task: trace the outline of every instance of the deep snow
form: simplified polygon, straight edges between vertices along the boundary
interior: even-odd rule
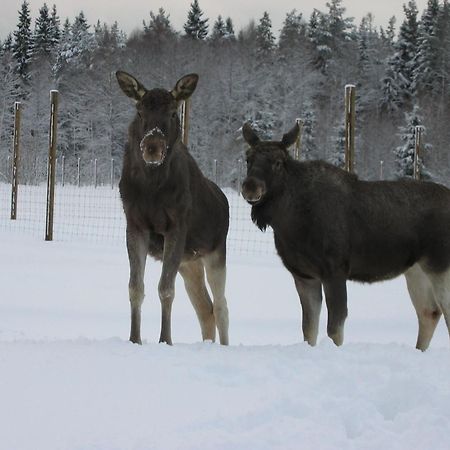
[[[338,349],[325,336],[326,308],[323,309],[319,346],[312,348],[301,342],[299,304],[291,278],[274,255],[261,258],[234,256],[229,257],[227,293],[230,312],[230,347],[200,343],[199,327],[181,282],[178,280],[173,319],[174,347],[156,344],[160,319],[156,288],[160,265],[149,261],[146,277],[146,298],[143,308],[143,347],[128,344],[129,308],[127,297],[128,264],[124,246],[101,246],[88,243],[58,242],[49,243],[2,229],[0,235],[0,450],[17,450],[275,449],[450,449],[450,365],[448,336],[444,323],[440,323],[429,351],[423,354],[414,349],[417,330],[416,318],[403,279],[371,286],[349,284],[349,315],[344,346]]]

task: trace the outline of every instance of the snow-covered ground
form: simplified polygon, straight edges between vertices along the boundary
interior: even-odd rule
[[[227,294],[230,312],[230,347],[200,343],[199,327],[181,282],[178,280],[173,319],[174,347],[156,344],[159,333],[159,302],[156,291],[160,265],[149,261],[146,282],[147,295],[143,308],[143,347],[128,343],[129,307],[127,296],[128,264],[124,246],[94,244],[87,242],[49,242],[0,228],[0,450],[20,450],[283,449],[355,449],[450,449],[450,357],[448,333],[441,322],[428,352],[422,354],[414,349],[417,329],[416,318],[402,279],[371,286],[349,284],[349,315],[344,346],[337,349],[325,335],[325,308],[318,347],[312,348],[301,342],[299,302],[291,279],[276,257],[229,256]]]
[[[42,242],[45,225],[45,186],[19,186],[18,221],[9,221],[10,186],[2,184],[0,194],[0,450],[29,450],[262,449],[450,449],[450,367],[448,333],[441,322],[428,353],[422,354],[414,349],[417,330],[416,318],[403,279],[372,286],[349,284],[349,310],[344,347],[337,349],[326,336],[326,311],[324,307],[319,345],[314,349],[301,342],[299,302],[291,278],[274,253],[272,233],[261,234],[249,219],[249,207],[233,191],[227,191],[231,208],[227,294],[230,312],[230,348],[201,343],[198,322],[179,279],[173,317],[174,348],[158,344],[160,313],[157,285],[161,265],[149,261],[146,277],[146,299],[143,309],[143,347],[128,343],[129,307],[127,296],[128,264],[124,243],[124,221],[117,189],[57,185],[56,193],[54,243]]]

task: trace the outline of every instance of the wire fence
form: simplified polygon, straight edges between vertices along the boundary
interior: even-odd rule
[[[56,160],[56,177],[53,236],[55,241],[85,241],[106,244],[123,245],[125,241],[125,220],[118,188],[120,173],[120,164],[114,160],[85,160],[67,157]],[[27,234],[43,239],[45,234],[46,218],[46,192],[47,160],[34,158],[24,155],[19,161],[17,204],[17,220],[10,220],[11,196],[11,160],[7,157],[0,158],[0,228]],[[260,256],[275,253],[272,230],[262,233],[252,222],[250,216],[250,207],[239,194],[240,179],[234,188],[223,188],[230,205],[230,227],[228,237],[228,249],[231,254]],[[209,177],[221,185],[222,165],[214,160]],[[242,173],[241,165],[236,172]]]

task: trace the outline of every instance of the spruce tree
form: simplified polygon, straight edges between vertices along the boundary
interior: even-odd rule
[[[225,22],[225,32],[226,30],[225,38],[229,40],[235,40],[235,33],[233,23],[231,18],[229,17],[228,16]]]
[[[28,2],[24,0],[21,6],[21,10],[19,12],[19,22],[16,31],[14,31],[14,37],[13,52],[16,63],[16,71],[24,81],[29,80],[28,68],[31,57],[33,44],[32,40],[30,11]]]
[[[438,38],[438,24],[440,8],[438,0],[428,0],[427,8],[424,12],[418,29],[417,48],[414,65],[413,80],[414,91],[425,92],[430,93],[437,92],[437,88],[441,85],[439,64],[441,60],[440,56],[442,45]]]
[[[323,13],[316,9],[314,9],[310,17],[308,29],[308,37],[313,49],[313,65],[324,74],[327,74],[328,64],[332,56],[332,52],[327,18]]]
[[[225,23],[222,18],[220,14],[213,25],[213,29],[210,37],[211,41],[216,42],[223,40],[226,36],[227,30],[226,32],[226,27]]]
[[[395,149],[396,173],[397,177],[407,177],[412,178],[414,175],[414,164],[415,142],[415,126],[421,126],[423,131],[422,135],[425,135],[425,129],[422,124],[422,119],[419,113],[419,107],[415,105],[411,113],[405,113],[405,124],[399,128],[399,133],[402,144]],[[423,163],[423,154],[419,161],[419,166],[421,178],[429,179],[430,175]],[[430,149],[430,145],[427,144],[422,145],[422,149],[426,151]]]
[[[264,12],[262,17],[259,22],[258,26],[256,28],[256,54],[259,59],[263,60],[269,57],[273,52],[275,48],[275,37],[272,32],[272,24],[268,13]]]
[[[157,14],[154,14],[153,11],[150,11],[150,20],[148,24],[143,20],[144,32],[150,35],[153,37],[162,37],[171,36],[175,35],[175,31],[172,27],[170,20],[170,16],[163,8],[159,8]]]
[[[301,142],[301,159],[307,160],[318,159],[318,154],[315,134],[316,122],[316,118],[314,109],[311,101],[307,101],[304,106],[302,116],[303,122]]]
[[[187,36],[193,39],[198,40],[204,40],[208,33],[208,19],[202,19],[203,13],[199,5],[198,0],[194,0],[191,5],[188,15],[187,21],[184,25],[184,29]]]
[[[345,166],[345,125],[342,124],[334,128],[334,139],[333,146],[330,153],[329,162],[335,166],[343,169]]]
[[[295,9],[290,12],[286,14],[286,17],[284,21],[283,26],[280,32],[279,41],[278,47],[282,53],[291,53],[299,50],[299,48],[304,41],[305,37],[305,31],[306,25],[303,21],[301,12],[297,14]]]
[[[40,9],[38,18],[36,19],[35,26],[33,41],[33,56],[36,57],[44,55],[50,55],[55,43],[54,42],[52,26],[52,22],[47,5],[45,3]]]
[[[51,24],[50,33],[52,44],[54,48],[58,45],[60,37],[60,20],[58,14],[57,15],[56,5],[54,4],[52,8],[51,17]]]
[[[416,64],[417,41],[418,37],[417,7],[414,0],[410,0],[407,6],[404,5],[405,18],[400,28],[398,40],[394,44],[395,53],[389,58],[386,64],[385,75],[382,80],[382,94],[380,103],[383,109],[389,112],[395,111],[399,108],[409,104],[414,94],[414,75]]]

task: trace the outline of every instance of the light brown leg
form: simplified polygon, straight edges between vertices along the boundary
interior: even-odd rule
[[[421,268],[418,264],[414,264],[405,274],[406,281],[409,294],[417,314],[419,327],[416,348],[424,352],[428,348],[436,327],[442,314],[441,310],[435,300],[432,283],[429,277]]]
[[[225,296],[226,266],[225,245],[223,248],[219,249],[203,258],[203,260],[206,272],[208,283],[210,285],[214,301],[213,308],[215,320],[219,333],[220,344],[225,345],[229,344],[228,330],[229,326],[229,319],[227,303]]]
[[[213,304],[208,293],[205,283],[205,276],[203,263],[199,260],[186,262],[180,265],[179,272],[183,277],[186,290],[196,313],[200,324],[203,340],[208,340],[215,341],[215,323],[213,311]]]

